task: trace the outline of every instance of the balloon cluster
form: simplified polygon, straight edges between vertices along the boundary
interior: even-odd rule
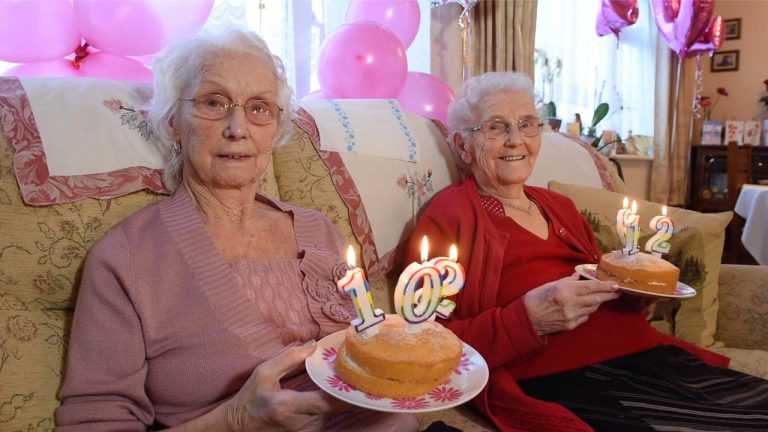
[[[311,93],[304,99],[396,98],[405,110],[446,123],[448,105],[454,98],[452,90],[442,81],[429,74],[408,71],[406,49],[413,41],[418,31],[421,15],[417,0],[350,0],[346,16],[346,22],[327,35],[320,48],[318,67],[318,78],[323,90]]]
[[[666,44],[677,54],[680,61],[687,57],[696,56],[703,52],[707,52],[711,55],[715,51],[720,48],[723,40],[723,21],[721,15],[713,18],[714,0],[652,0],[655,21],[658,29]]]
[[[201,28],[210,14],[215,0],[46,0],[42,1],[1,1],[0,7],[0,60],[22,64],[6,71],[5,75],[26,76],[85,76],[152,81],[152,72],[133,56],[147,56],[157,52],[168,43],[189,35]]]

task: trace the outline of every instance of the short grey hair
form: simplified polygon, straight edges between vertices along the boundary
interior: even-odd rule
[[[170,120],[176,112],[180,102],[179,98],[189,96],[183,93],[191,89],[196,91],[200,84],[205,66],[217,53],[224,51],[237,52],[255,56],[268,65],[273,73],[277,83],[277,103],[283,110],[279,118],[276,145],[281,145],[291,137],[294,107],[292,90],[288,84],[283,63],[280,58],[272,53],[264,40],[255,33],[236,29],[232,29],[221,33],[202,33],[164,49],[153,62],[154,88],[153,96],[147,104],[147,119],[153,131],[167,148],[172,149],[174,138],[170,128]],[[170,150],[171,158],[164,168],[163,181],[166,188],[173,192],[181,182],[182,170],[182,156]]]
[[[488,72],[483,74],[467,79],[457,93],[454,102],[449,106],[447,120],[449,132],[449,141],[452,141],[454,134],[459,133],[466,142],[469,134],[464,129],[476,127],[481,120],[479,116],[481,105],[486,97],[498,92],[515,91],[523,91],[535,101],[533,82],[529,76],[520,72]]]

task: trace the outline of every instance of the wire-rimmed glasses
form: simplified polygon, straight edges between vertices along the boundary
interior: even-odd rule
[[[202,118],[213,120],[220,120],[230,115],[236,106],[242,106],[248,121],[255,125],[266,125],[276,121],[283,110],[280,106],[273,102],[257,99],[251,99],[242,104],[233,102],[232,100],[225,96],[217,94],[206,94],[191,98],[180,98],[180,100],[193,102],[194,113]]]
[[[498,139],[507,137],[511,130],[513,123],[500,120],[489,120],[476,127],[463,129],[468,132],[482,132],[485,137],[491,139]],[[532,137],[539,135],[544,124],[542,120],[534,117],[517,120],[516,127],[523,136]]]

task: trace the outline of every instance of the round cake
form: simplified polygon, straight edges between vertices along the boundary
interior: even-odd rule
[[[613,251],[603,255],[597,268],[597,278],[601,280],[611,280],[624,287],[649,292],[669,295],[674,294],[678,280],[680,271],[676,266],[662,259],[643,252],[627,255],[623,254],[622,251]]]
[[[365,340],[351,326],[345,331],[345,339],[339,349],[335,363],[335,372],[347,383],[367,393],[383,397],[396,398],[417,396],[427,393],[449,378],[461,359],[463,344],[450,330],[433,321],[421,322],[422,330],[417,333],[406,332],[406,322],[398,315],[388,314],[383,322],[378,325],[379,333]]]

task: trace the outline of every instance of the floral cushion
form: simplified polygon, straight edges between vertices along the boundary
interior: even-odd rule
[[[720,307],[718,317],[716,338],[728,347],[748,349],[759,349],[768,352],[768,266],[729,265],[724,267],[720,275]]]
[[[696,289],[698,293],[695,297],[683,300],[674,320],[674,332],[677,337],[705,347],[711,346],[715,343],[714,336],[717,323],[718,305],[718,278],[723,249],[725,228],[733,216],[731,212],[705,214],[677,208],[669,208],[669,214],[675,225],[674,235],[670,241],[671,247],[670,254],[664,257],[681,269],[680,280]],[[624,198],[623,194],[555,182],[551,182],[549,186],[551,190],[561,193],[571,198],[591,225],[602,253],[622,248],[615,229],[616,214]],[[649,222],[652,217],[661,214],[661,205],[639,199],[637,203],[641,231],[639,244],[641,249],[653,234],[649,227]]]

